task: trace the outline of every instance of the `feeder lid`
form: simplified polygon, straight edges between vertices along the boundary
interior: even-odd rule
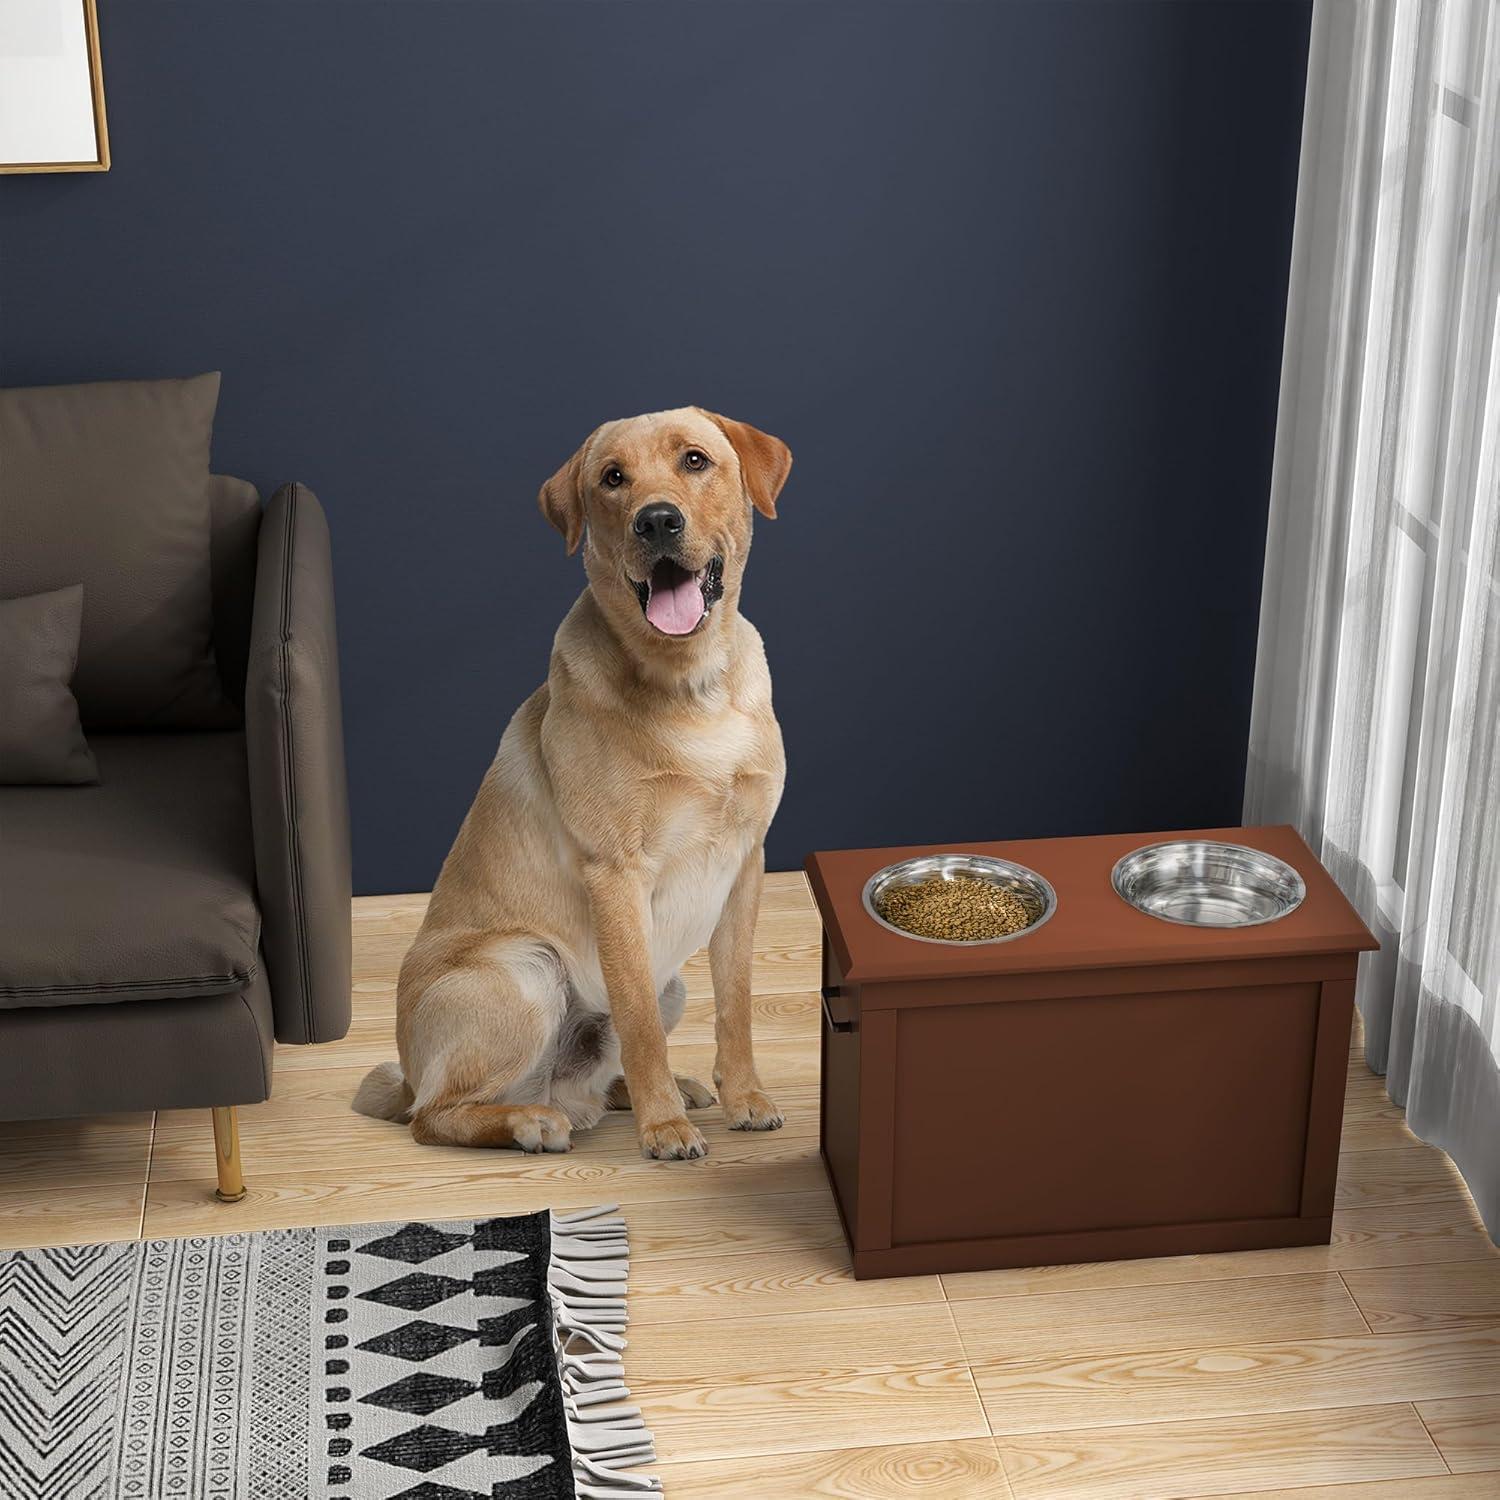
[[[805,866],[832,951],[845,982],[854,983],[1057,971],[1357,953],[1380,945],[1296,830],[1287,825],[815,852]],[[943,945],[912,940],[871,917],[862,900],[866,884],[875,873],[902,860],[945,854],[983,855],[1013,862],[1041,874],[1056,893],[1056,907],[1048,921],[1003,943]],[[1292,867],[1305,885],[1305,897],[1282,917],[1251,926],[1201,927],[1166,921],[1130,904],[1116,892],[1111,876],[1118,861],[1147,846],[1180,841],[1205,841],[1257,849]]]

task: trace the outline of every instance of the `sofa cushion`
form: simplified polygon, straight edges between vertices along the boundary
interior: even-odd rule
[[[83,601],[82,587],[76,586],[15,599],[0,599],[0,785],[71,785],[96,783],[99,773],[80,726],[78,707],[70,686],[76,665]]]
[[[92,741],[102,781],[93,787],[0,787],[0,1008],[106,1002],[219,993],[243,988],[256,972],[259,929],[243,735],[237,731],[198,734],[98,735]]]
[[[209,493],[209,449],[220,378],[214,373],[185,380],[119,382],[0,390],[0,508],[6,535],[0,553],[0,597],[15,597],[82,583],[86,601],[74,691],[86,729],[211,728],[239,723],[224,694],[213,659]]]

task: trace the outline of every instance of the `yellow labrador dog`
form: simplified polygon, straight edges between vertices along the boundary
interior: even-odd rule
[[[582,539],[588,585],[557,630],[547,681],[516,712],[440,874],[427,914],[398,978],[398,1062],[377,1066],[358,1089],[356,1110],[409,1124],[418,1142],[564,1152],[572,1129],[591,1127],[608,1107],[633,1108],[643,1154],[657,1158],[700,1158],[708,1148],[684,1110],[713,1103],[707,1088],[671,1072],[665,1038],[685,1006],[680,964],[707,942],[716,1002],[716,1081],[730,1127],[775,1130],[783,1118],[759,1082],[751,1045],[751,950],[763,873],[763,839],[784,787],[784,758],[761,636],[737,610],[755,510],[770,518],[792,463],[786,444],[750,426],[692,407],[605,423],[540,490],[540,508],[574,552]]]

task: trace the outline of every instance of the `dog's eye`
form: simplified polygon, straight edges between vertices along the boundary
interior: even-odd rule
[[[622,470],[617,466],[612,465],[604,471],[602,478],[604,483],[607,487],[616,488],[620,487],[624,482],[625,477]]]
[[[685,454],[683,461],[686,468],[693,471],[699,471],[708,467],[710,461],[702,451],[695,449],[688,449]]]

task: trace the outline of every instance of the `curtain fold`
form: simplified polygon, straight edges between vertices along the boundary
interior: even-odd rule
[[[1315,0],[1245,805],[1246,822],[1293,822],[1318,852],[1383,944],[1362,961],[1357,996],[1366,1027],[1366,1054],[1415,1132],[1452,1155],[1492,1235],[1500,1241],[1500,337],[1500,0]]]

